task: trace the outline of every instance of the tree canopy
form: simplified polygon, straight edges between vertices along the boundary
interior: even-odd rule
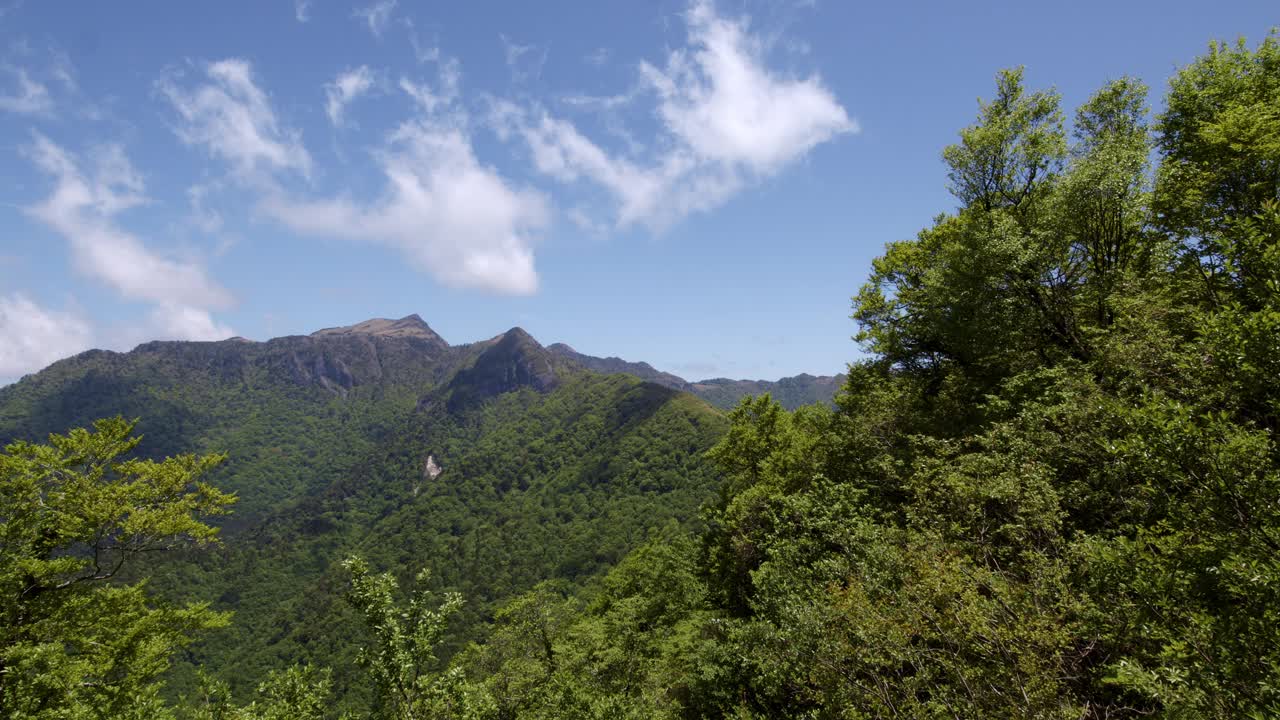
[[[943,155],[958,208],[940,215],[913,240],[890,243],[852,304],[867,359],[854,364],[834,412],[812,407],[789,413],[765,397],[742,402],[712,456],[726,479],[697,543],[665,541],[632,554],[582,604],[536,592],[511,607],[540,606],[545,649],[476,668],[505,691],[521,673],[576,692],[528,693],[509,717],[608,716],[613,707],[647,717],[1262,718],[1280,714],[1280,452],[1276,445],[1280,211],[1280,38],[1273,34],[1257,47],[1217,44],[1173,78],[1163,112],[1149,125],[1145,86],[1130,77],[1109,82],[1077,109],[1069,129],[1057,93],[1026,89],[1020,69],[998,74],[994,99],[980,103],[978,118]],[[502,657],[521,624],[501,624],[480,657]],[[629,607],[658,609],[620,616]]]
[[[0,716],[33,718],[160,717],[166,713],[159,697],[159,677],[170,665],[172,653],[193,641],[199,632],[226,625],[228,614],[211,611],[207,602],[175,607],[150,597],[145,582],[114,582],[137,555],[216,541],[217,531],[202,519],[223,512],[235,499],[199,480],[224,457],[184,455],[157,461],[128,457],[141,439],[132,435],[135,424],[119,418],[96,422],[92,431],[82,429],[50,436],[48,444],[14,443],[0,453],[0,641]]]

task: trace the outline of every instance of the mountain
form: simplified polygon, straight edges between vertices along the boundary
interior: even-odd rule
[[[97,418],[118,415],[141,419],[137,429],[145,436],[144,451],[155,458],[186,452],[229,451],[231,458],[216,478],[226,489],[241,493],[236,522],[241,522],[324,481],[357,450],[368,450],[374,440],[399,426],[413,412],[420,393],[446,379],[457,365],[475,355],[472,346],[450,346],[415,315],[396,321],[380,320],[255,343],[239,338],[216,342],[150,342],[123,353],[95,349],[64,360],[0,390],[0,442],[15,438],[43,439],[48,433],[87,425]]]
[[[448,347],[447,343],[437,334],[416,313],[397,320],[381,319],[371,319],[354,325],[323,329],[313,333],[311,337],[358,336],[408,338],[416,338],[427,343]]]
[[[152,342],[128,352],[90,351],[59,362],[0,391],[0,441],[38,439],[112,415],[140,418],[141,454],[156,458],[188,452],[227,452],[228,459],[209,480],[240,497],[233,515],[223,520],[221,550],[152,560],[137,569],[163,597],[209,601],[236,614],[232,627],[211,636],[174,670],[174,693],[194,689],[194,666],[204,666],[229,681],[238,693],[248,693],[282,658],[349,669],[361,636],[354,634],[341,597],[340,559],[355,552],[406,580],[427,568],[435,589],[463,592],[468,604],[450,628],[446,649],[450,652],[481,636],[501,602],[547,580],[571,589],[588,582],[669,523],[688,527],[719,484],[704,454],[726,429],[723,414],[692,394],[624,373],[595,373],[589,360],[545,347],[519,327],[482,342],[451,346],[416,315],[396,320],[379,319],[266,341]],[[358,708],[368,688],[340,687],[344,703]]]
[[[448,388],[448,408],[454,413],[488,399],[526,386],[544,394],[554,389],[561,383],[555,368],[552,355],[522,329],[517,327],[490,341],[471,366],[459,371],[450,382]]]
[[[657,370],[646,362],[628,362],[617,357],[599,358],[579,353],[567,344],[557,343],[546,348],[552,353],[575,362],[592,371],[605,374],[629,374],[646,381],[662,385],[669,388],[689,392],[691,385],[685,380],[675,375]]]
[[[720,409],[733,407],[743,395],[770,392],[787,408],[810,402],[830,402],[843,377],[799,376],[772,382],[715,380],[692,383],[643,363],[584,355],[561,343],[544,348],[520,327],[480,343],[450,345],[416,314],[398,319],[378,319],[260,342],[236,338],[215,342],[148,342],[128,352],[92,350],[61,361],[0,390],[0,442],[18,438],[41,440],[49,433],[89,425],[94,419],[118,414],[140,419],[138,430],[145,435],[144,452],[155,457],[191,452],[229,451],[230,458],[216,480],[241,496],[233,526],[251,524],[280,503],[311,491],[334,478],[356,453],[372,451],[377,440],[401,428],[414,413],[429,410],[437,404],[454,413],[525,385],[543,394],[556,388],[563,373],[589,372],[628,375],[677,391],[692,393]]]
[[[577,363],[594,372],[609,374],[627,374],[670,388],[694,394],[721,409],[732,409],[743,397],[761,395],[768,393],[785,408],[790,410],[806,404],[833,404],[836,392],[843,386],[845,379],[843,374],[832,376],[815,376],[804,373],[776,381],[754,380],[734,380],[719,378],[691,382],[673,374],[657,370],[646,362],[630,362],[617,357],[600,358],[581,354],[566,344],[558,343],[546,348],[549,352]]]
[[[707,379],[691,383],[688,391],[702,398],[714,406],[724,409],[732,408],[745,396],[759,396],[767,393],[784,407],[790,410],[804,405],[815,404],[833,404],[835,394],[844,384],[846,378],[844,374],[832,376],[816,376],[803,373],[796,376],[782,378],[775,382],[759,380],[735,380],[724,378]]]

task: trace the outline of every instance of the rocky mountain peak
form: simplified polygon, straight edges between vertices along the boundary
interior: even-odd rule
[[[416,313],[399,319],[374,318],[353,325],[323,329],[313,333],[311,337],[323,337],[357,335],[391,338],[411,338],[424,340],[447,347],[447,343]]]
[[[560,379],[556,372],[551,354],[522,328],[515,327],[491,341],[479,355],[472,366],[459,372],[450,383],[451,395],[448,407],[454,412],[489,398],[526,387],[541,393],[549,392],[559,385]]]

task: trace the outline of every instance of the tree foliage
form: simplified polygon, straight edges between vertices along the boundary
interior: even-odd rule
[[[207,602],[175,607],[149,597],[145,583],[114,582],[129,561],[142,554],[214,542],[217,531],[202,519],[222,512],[235,500],[199,479],[224,459],[220,456],[179,456],[159,461],[130,458],[141,438],[133,436],[134,423],[118,418],[96,422],[93,431],[83,429],[49,437],[49,444],[13,443],[0,454],[0,647],[0,716],[37,718],[156,717],[162,715],[158,678],[169,666],[173,652],[191,642],[197,633],[224,625],[228,616],[209,609]]]
[[[626,559],[586,604],[534,595],[521,600],[554,610],[552,649],[558,661],[535,672],[578,693],[541,696],[503,717],[591,716],[574,708],[625,707],[649,717],[1262,718],[1280,711],[1280,455],[1276,442],[1280,274],[1280,114],[1280,38],[1273,35],[1254,48],[1217,44],[1172,80],[1165,111],[1148,127],[1145,86],[1127,77],[1106,84],[1077,110],[1069,133],[1055,92],[1026,90],[1020,70],[999,74],[995,96],[943,154],[959,209],[941,215],[914,240],[890,243],[853,304],[868,359],[853,365],[834,413],[811,407],[788,413],[766,397],[746,400],[731,414],[731,429],[710,454],[725,476],[721,497],[708,507],[701,543],[647,548]],[[658,606],[660,620],[617,622],[617,608]],[[664,574],[665,582],[620,582],[642,562]],[[608,685],[610,657],[627,658],[626,682]],[[488,677],[507,677],[524,667],[513,657]],[[676,577],[687,583],[676,598],[665,590]],[[566,674],[571,656],[594,661]]]
[[[462,605],[461,595],[449,593],[436,608],[429,592],[424,589],[412,594],[404,610],[398,607],[395,596],[397,582],[391,574],[372,575],[363,559],[352,557],[342,563],[351,576],[347,600],[357,611],[372,631],[374,640],[371,646],[361,649],[358,660],[377,690],[375,717],[391,720],[425,720],[429,718],[466,718],[474,715],[461,681],[461,671],[430,672],[438,660],[434,653],[442,638],[448,618]],[[424,571],[416,579],[423,586],[428,575]]]

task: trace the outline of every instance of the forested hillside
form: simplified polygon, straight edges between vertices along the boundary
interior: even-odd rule
[[[432,590],[461,592],[467,601],[447,632],[445,658],[466,641],[477,638],[497,605],[545,580],[557,580],[564,589],[575,588],[610,566],[669,522],[689,523],[715,486],[714,474],[701,456],[723,432],[724,418],[693,398],[629,378],[580,375],[544,396],[524,388],[460,413],[420,414],[382,443],[345,476],[303,500],[280,509],[241,540],[227,539],[223,551],[195,559],[199,567],[174,567],[174,596],[219,599],[214,607],[236,609],[239,621],[196,650],[194,663],[225,670],[235,689],[249,690],[284,658],[350,666],[359,637],[342,605],[343,582],[336,561],[354,552],[381,568],[397,568],[406,580],[420,569],[430,570]],[[440,472],[434,477],[425,470],[428,456]]]
[[[283,341],[242,356],[225,344],[80,356],[0,393],[5,434],[34,435],[43,422],[85,423],[97,414],[142,415],[160,437],[148,453],[231,451],[231,458],[182,456],[161,462],[116,462],[133,451],[128,424],[117,420],[40,445],[12,444],[0,458],[1,548],[0,712],[16,717],[330,718],[342,711],[382,718],[1260,718],[1280,716],[1280,34],[1255,46],[1218,44],[1175,75],[1154,118],[1146,86],[1130,77],[1109,81],[1069,115],[1055,91],[1026,87],[1021,69],[1004,70],[973,121],[942,154],[957,207],[940,212],[914,239],[890,242],[852,301],[862,358],[851,364],[835,404],[786,409],[770,397],[746,398],[725,418],[695,397],[624,375],[600,375],[516,329],[483,344],[451,348],[411,322],[407,337],[389,336],[384,326]],[[248,520],[214,547],[211,519],[232,501],[214,487],[238,492]],[[404,342],[439,360],[393,369]],[[358,343],[359,354],[331,352],[329,342]],[[134,575],[113,571],[132,556]],[[272,442],[235,444],[264,432]],[[145,553],[185,548],[154,561]]]
[[[55,428],[88,425],[95,417],[114,414],[143,418],[132,430],[145,438],[134,452],[156,460],[190,450],[225,452],[225,460],[208,468],[208,481],[237,497],[232,514],[213,519],[220,530],[221,546],[190,553],[138,556],[115,579],[147,578],[153,594],[170,602],[209,602],[215,611],[235,611],[236,622],[191,647],[168,679],[168,698],[190,697],[197,689],[197,666],[243,696],[270,671],[307,661],[337,668],[343,707],[369,701],[369,687],[346,681],[360,640],[344,607],[340,559],[356,551],[381,567],[402,567],[404,579],[427,567],[434,589],[464,592],[468,600],[445,636],[446,657],[466,642],[480,637],[496,606],[542,581],[557,580],[565,590],[577,588],[669,523],[687,527],[717,483],[704,454],[725,430],[724,416],[694,397],[626,375],[599,375],[545,349],[519,327],[483,343],[451,347],[415,315],[397,321],[379,320],[266,342],[152,343],[125,354],[96,351],[69,359],[0,392],[3,437],[40,440]]]
[[[248,522],[279,503],[307,493],[338,475],[370,449],[379,437],[402,425],[415,408],[418,396],[476,353],[476,346],[451,347],[415,316],[397,321],[384,321],[257,343],[236,339],[219,342],[153,342],[129,352],[92,351],[61,361],[0,391],[0,439],[42,440],[48,433],[89,425],[94,419],[116,415],[141,419],[137,430],[147,437],[141,451],[157,458],[184,452],[226,452],[230,459],[219,469],[218,485],[241,495],[235,522]]]

